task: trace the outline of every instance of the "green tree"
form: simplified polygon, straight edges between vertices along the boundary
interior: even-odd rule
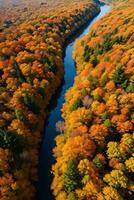
[[[23,136],[15,134],[16,133],[5,131],[7,130],[2,130],[0,127],[0,147],[5,149],[9,149],[14,153],[18,154],[22,152],[25,147],[26,143],[26,141]]]
[[[13,65],[15,72],[15,73],[18,78],[19,82],[21,83],[26,82],[25,76],[23,75],[20,69],[19,65],[15,60]]]
[[[70,110],[71,112],[75,110],[80,107],[82,107],[82,100],[78,98],[71,107]]]
[[[77,170],[77,165],[76,161],[72,160],[70,161],[69,161],[66,171],[64,174],[64,186],[65,190],[69,193],[73,191],[79,186],[80,186],[80,176]]]
[[[40,108],[36,102],[35,101],[34,97],[32,96],[27,95],[29,94],[25,94],[24,98],[23,96],[23,101],[24,103],[29,109],[30,110],[34,113],[37,114],[40,112]]]
[[[21,110],[15,109],[15,114],[16,118],[20,120],[21,121],[25,122],[26,120],[26,118],[24,114]]]
[[[121,65],[117,66],[117,67],[112,76],[112,79],[116,84],[124,84],[127,78],[124,72],[124,69],[122,65]],[[125,87],[123,85],[121,86]]]

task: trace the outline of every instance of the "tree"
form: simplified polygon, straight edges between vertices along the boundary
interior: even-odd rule
[[[82,107],[82,100],[78,98],[71,107],[70,110],[72,112],[77,109],[77,108]]]
[[[20,69],[19,65],[14,59],[14,65],[13,63],[14,67],[14,68],[17,78],[18,76],[18,80],[20,81],[20,83],[26,82],[26,80]]]
[[[58,121],[56,124],[56,131],[60,133],[63,133],[65,129],[65,123],[62,121]]]
[[[127,78],[124,72],[124,67],[121,65],[117,66],[117,67],[114,72],[112,76],[112,81],[113,79],[114,83],[119,84],[123,86],[123,88],[126,88],[127,80]]]
[[[36,102],[34,96],[30,96],[27,94],[25,94],[24,98],[23,96],[23,101],[24,103],[28,108],[30,110],[36,114],[39,114],[40,110],[40,108],[38,104]]]
[[[86,95],[83,99],[82,102],[84,107],[89,108],[93,101],[93,100],[90,96]]]
[[[113,170],[109,173],[111,174],[106,174],[103,179],[108,185],[117,189],[121,188],[125,188],[126,189],[128,185],[128,179],[124,173],[123,171],[119,170]]]
[[[123,200],[123,196],[122,198],[121,196],[116,189],[112,187],[106,186],[105,188],[104,186],[102,193],[99,193],[98,198],[97,196],[97,200]]]
[[[24,111],[18,110],[20,109],[15,109],[15,114],[16,118],[24,122],[26,121],[26,117],[23,112]]]
[[[25,147],[26,143],[26,141],[23,136],[18,135],[12,132],[9,132],[5,130],[0,129],[0,147],[5,149],[9,149],[14,153],[18,154],[22,152]]]
[[[77,170],[77,164],[75,160],[71,160],[70,162],[69,160],[67,167],[66,172],[65,170],[63,177],[64,175],[64,185],[65,191],[67,191],[69,193],[73,191],[78,187],[80,186],[80,176]]]
[[[109,159],[114,158],[121,158],[121,153],[117,142],[109,142],[107,146],[108,147],[107,154]]]
[[[134,171],[134,156],[132,157],[131,157],[127,160],[125,162],[126,167],[128,171],[133,173]]]

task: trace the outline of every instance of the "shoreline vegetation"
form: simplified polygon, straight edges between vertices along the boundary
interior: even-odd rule
[[[63,52],[63,45],[66,39],[90,19],[96,16],[100,10],[99,6],[92,1],[86,0],[82,2],[78,0],[74,0],[61,7],[56,10],[50,10],[47,12],[45,7],[38,11],[36,15],[29,12],[29,19],[23,20],[26,16],[22,14],[18,20],[17,24],[13,24],[13,20],[4,21],[5,26],[0,29],[0,200],[30,200],[35,196],[36,190],[33,183],[37,181],[38,150],[42,137],[41,131],[42,133],[45,118],[47,113],[47,107],[52,96],[60,84],[63,77],[64,69],[62,56]]]
[[[66,99],[62,109],[62,114],[64,121],[56,123],[60,134],[55,138],[56,146],[53,151],[56,161],[52,168],[54,177],[52,185],[52,189],[56,200],[84,200],[88,199],[97,200],[134,200],[134,152],[134,97],[134,2],[130,0],[128,1],[117,1],[113,6],[112,10],[104,17],[96,22],[89,33],[81,39],[77,41],[73,56],[76,63],[76,67],[77,73],[74,84],[66,93]]]

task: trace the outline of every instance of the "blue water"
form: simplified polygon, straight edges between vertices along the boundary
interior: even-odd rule
[[[86,27],[82,28],[71,40],[66,47],[65,51],[64,62],[65,73],[64,76],[64,80],[61,87],[56,93],[53,97],[50,103],[51,107],[50,108],[50,113],[46,122],[44,129],[44,135],[42,145],[40,152],[39,165],[39,177],[38,190],[37,199],[40,200],[53,200],[52,194],[50,188],[51,183],[52,179],[52,175],[50,171],[51,167],[54,162],[53,153],[52,155],[52,150],[55,145],[54,138],[55,138],[57,134],[56,132],[55,125],[57,121],[62,120],[61,113],[61,109],[65,100],[64,96],[65,96],[66,91],[73,85],[76,74],[75,64],[72,56],[75,43],[75,40],[80,38],[87,34],[93,23],[102,17],[110,10],[110,6],[106,5],[101,5],[101,11],[93,20],[86,24]]]

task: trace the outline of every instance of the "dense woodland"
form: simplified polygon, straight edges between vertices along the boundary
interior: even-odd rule
[[[103,18],[93,25],[92,30],[83,38],[77,41],[73,56],[76,63],[77,75],[73,87],[68,90],[66,94],[66,100],[62,110],[63,120],[56,123],[56,128],[59,134],[55,139],[56,145],[53,151],[55,158],[55,163],[52,167],[53,181],[51,188],[56,200],[134,200],[134,194],[134,98],[134,0],[105,0],[102,2],[107,2],[111,4],[112,8],[110,12]],[[91,0],[43,0],[5,0],[0,0],[0,200],[32,200],[36,193],[35,183],[38,179],[37,171],[38,167],[39,149],[42,138],[42,132],[45,118],[48,114],[47,108],[52,96],[60,85],[64,74],[63,57],[64,44],[67,39],[86,22],[98,14],[100,10],[99,6]]]
[[[56,163],[52,168],[54,176],[52,187],[56,200],[134,200],[134,111],[134,24],[134,1],[131,0],[119,5],[114,5],[110,13],[96,23],[94,25],[88,35],[78,41],[74,53],[74,58],[76,63],[77,73],[73,87],[69,89],[66,95],[66,101],[62,110],[64,121],[57,123],[57,127],[61,134],[56,137],[56,146],[53,151],[56,159]]]
[[[70,9],[72,4],[79,8],[79,5],[77,4],[81,4],[80,0],[55,0],[10,0],[0,0],[0,30],[2,30],[4,28],[12,26],[17,25],[25,21],[33,20],[34,18],[37,19],[38,17],[43,15],[51,17],[58,16],[58,13],[66,11],[65,10],[65,8],[71,11]],[[84,0],[83,3],[86,3],[91,2],[90,0]]]
[[[75,31],[88,20],[90,19],[98,13],[100,9],[95,3],[89,0],[81,1],[76,0],[72,1],[58,1],[61,5],[54,10],[55,1],[49,1],[48,6],[43,4],[36,8],[36,12],[34,15],[35,7],[29,10],[26,6],[22,11],[23,7],[20,0],[20,8],[13,9],[11,3],[11,13],[7,15],[7,12],[1,12],[1,19],[0,40],[0,200],[28,200],[32,199],[36,191],[33,184],[38,179],[37,174],[37,169],[39,153],[38,150],[41,139],[41,132],[43,129],[44,120],[47,114],[46,109],[50,99],[61,82],[64,73],[63,62],[63,49],[64,41]],[[6,11],[6,7],[2,8]]]

